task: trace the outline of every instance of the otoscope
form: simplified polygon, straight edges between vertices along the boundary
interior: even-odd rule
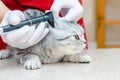
[[[0,33],[8,32],[13,30],[18,29],[24,26],[25,25],[30,25],[42,22],[47,21],[48,21],[49,24],[53,27],[54,27],[54,17],[51,11],[48,12],[47,11],[44,15],[30,19],[25,20],[20,22],[19,24],[14,26],[15,25],[11,25],[1,26],[0,29]]]

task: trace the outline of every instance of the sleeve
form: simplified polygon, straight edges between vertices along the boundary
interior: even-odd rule
[[[7,48],[6,47],[6,45],[3,41],[1,37],[0,38],[0,50]]]

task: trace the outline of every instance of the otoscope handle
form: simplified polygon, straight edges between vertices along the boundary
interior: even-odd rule
[[[18,29],[26,25],[30,25],[42,22],[47,21],[49,18],[49,16],[45,15],[44,16],[34,17],[36,18],[29,19],[22,21],[17,25],[13,26],[14,25],[10,25],[2,26],[3,30],[3,32],[8,32],[13,30]]]

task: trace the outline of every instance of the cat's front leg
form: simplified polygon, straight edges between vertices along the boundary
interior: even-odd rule
[[[85,54],[75,54],[73,55],[66,55],[63,59],[63,61],[68,62],[81,63],[88,63],[92,61],[92,59],[89,55]]]
[[[3,59],[8,57],[10,53],[8,49],[2,49],[4,50],[0,50],[0,59]]]
[[[41,62],[39,58],[40,57],[34,54],[25,54],[27,55],[22,55],[19,60],[20,63],[22,67],[24,67],[26,69],[39,69],[41,66]]]

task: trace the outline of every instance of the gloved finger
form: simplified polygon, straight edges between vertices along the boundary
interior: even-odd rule
[[[7,42],[14,42],[21,39],[22,37],[23,39],[25,35],[26,37],[26,35],[29,30],[29,26],[25,25],[27,26],[25,26],[19,29],[9,32],[6,34],[2,36],[5,40]]]
[[[14,46],[12,43],[13,47],[16,47],[22,49],[28,48],[28,47],[36,44],[40,41],[46,36],[49,31],[49,29],[47,28],[45,28],[42,34],[38,36],[39,37],[35,40],[31,42],[22,43],[18,44],[20,43],[16,43]],[[41,37],[41,35],[42,35],[42,36]],[[17,42],[18,42],[18,41],[17,40]],[[21,46],[21,44],[22,44],[22,45]],[[24,45],[23,46],[23,44],[24,44]],[[19,45],[19,46],[18,47],[18,45]]]
[[[3,19],[0,24],[0,26],[4,26],[10,24],[8,22],[8,18],[10,14],[11,11],[10,11],[6,13]]]
[[[48,34],[49,30],[47,27],[39,37],[38,35],[38,39],[35,39],[37,40],[32,43],[35,44],[36,44],[40,41]]]
[[[29,45],[30,44],[34,43],[37,39],[41,37],[43,35],[41,35],[45,29],[45,25],[46,26],[45,24],[47,23],[41,22],[43,23],[40,23],[32,36],[28,41]]]
[[[27,33],[25,37],[20,40],[20,43],[27,43],[27,42],[31,37],[34,33],[36,29],[36,25],[32,25],[34,26],[30,26],[29,32]]]
[[[77,9],[73,8],[69,10],[67,14],[63,17],[60,17],[60,19],[67,21],[78,21],[82,16],[82,12],[83,12],[82,8],[78,10],[79,9],[75,8]]]
[[[54,14],[57,18],[59,15],[60,10],[63,8],[62,4],[57,4],[56,6],[56,2],[54,2],[51,7],[50,9]]]
[[[12,11],[9,16],[8,20],[9,24],[13,25],[17,25],[18,24],[22,21],[25,20],[25,16],[24,15],[21,11],[17,10],[13,11]]]
[[[18,45],[14,47],[16,47],[20,49],[24,49],[30,47],[27,45],[22,45],[18,46]]]

